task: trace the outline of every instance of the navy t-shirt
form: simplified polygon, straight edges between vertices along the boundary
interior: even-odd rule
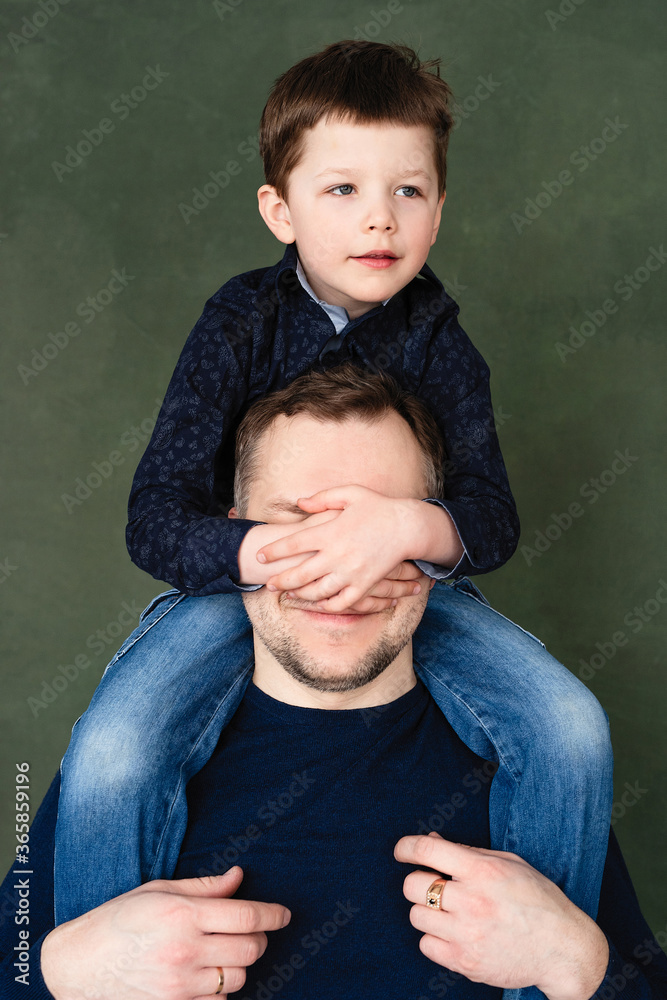
[[[464,980],[431,962],[418,949],[420,934],[409,922],[410,903],[402,893],[403,878],[416,866],[397,862],[392,853],[400,837],[436,829],[448,840],[489,847],[488,792],[494,766],[475,755],[462,742],[419,680],[407,694],[378,709],[331,710],[297,707],[275,700],[251,683],[209,762],[188,784],[189,823],[174,878],[221,873],[238,863],[245,873],[236,897],[282,903],[291,909],[292,921],[286,928],[269,934],[266,954],[248,970],[247,984],[238,997],[263,1000],[279,991],[291,1000],[358,1000],[414,1000],[441,995],[445,983],[449,998],[500,998],[502,990]]]

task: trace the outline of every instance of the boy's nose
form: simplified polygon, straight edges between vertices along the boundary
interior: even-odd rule
[[[380,208],[378,207],[368,213],[366,220],[366,226],[368,230],[377,229],[390,232],[396,228],[396,221],[392,212],[387,208]]]
[[[379,231],[393,231],[396,227],[396,222],[390,206],[385,203],[379,201],[368,208],[366,216],[366,227],[368,231],[376,230]]]

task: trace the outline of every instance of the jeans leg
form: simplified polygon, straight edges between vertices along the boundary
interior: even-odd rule
[[[416,669],[462,740],[475,752],[497,761],[499,766],[490,788],[490,812],[492,847],[518,854],[553,881],[584,911],[595,919],[608,839],[612,800],[612,755],[606,714],[590,691],[531,635],[492,609],[468,580],[453,586],[435,584],[423,619],[415,636]]]
[[[193,598],[172,591],[156,599],[143,614],[139,625],[108,665],[87,711],[74,725],[70,744],[62,762],[54,867],[56,922],[60,924],[150,879],[170,876],[174,869],[187,820],[185,785],[211,756],[223,727],[238,706],[253,668],[251,629],[239,594],[221,594]]]

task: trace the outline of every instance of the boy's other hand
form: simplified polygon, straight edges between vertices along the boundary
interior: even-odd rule
[[[270,577],[285,570],[301,565],[309,553],[301,552],[297,555],[287,557],[269,566],[265,562],[256,560],[261,547],[301,531],[306,521],[313,525],[326,523],[337,518],[341,512],[337,510],[327,510],[310,519],[304,510],[303,518],[275,521],[255,525],[246,534],[239,548],[237,558],[239,570],[239,582],[246,585],[257,584],[266,584]]]
[[[266,581],[269,589],[288,591],[297,598],[318,602],[322,610],[337,613],[353,607],[359,611],[359,602],[374,595],[379,598],[376,588],[383,582],[385,600],[389,592],[386,582],[402,563],[411,558],[424,558],[419,550],[425,539],[418,536],[423,526],[423,508],[432,506],[415,499],[390,497],[365,487],[351,485],[328,490],[297,501],[299,507],[312,514],[335,510],[340,513],[336,520],[314,526],[310,517],[301,530],[261,548],[257,553],[257,561],[270,563],[293,556],[306,556],[299,565],[273,575]],[[419,593],[421,586],[417,581],[407,584],[402,570],[403,580],[395,580],[391,597]]]

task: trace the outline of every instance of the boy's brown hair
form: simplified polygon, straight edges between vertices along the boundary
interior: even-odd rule
[[[414,51],[405,45],[379,43],[362,40],[335,42],[319,53],[308,57],[291,67],[276,80],[263,112],[260,124],[259,141],[266,182],[274,187],[280,197],[286,199],[290,173],[296,166],[302,153],[305,133],[324,117],[348,119],[361,124],[381,122],[403,125],[425,125],[433,129],[435,162],[438,176],[439,197],[446,189],[446,152],[454,119],[451,109],[452,91],[439,74],[440,60],[435,59],[422,63]]]
[[[372,424],[394,410],[409,424],[422,453],[425,483],[428,497],[441,499],[444,495],[443,465],[444,447],[438,425],[424,402],[403,389],[386,372],[372,373],[350,362],[325,371],[312,370],[301,375],[285,387],[254,402],[239,425],[236,438],[234,501],[240,515],[245,516],[251,488],[260,473],[260,441],[280,414],[291,418],[297,414],[305,414],[321,421],[341,422],[353,416]]]

